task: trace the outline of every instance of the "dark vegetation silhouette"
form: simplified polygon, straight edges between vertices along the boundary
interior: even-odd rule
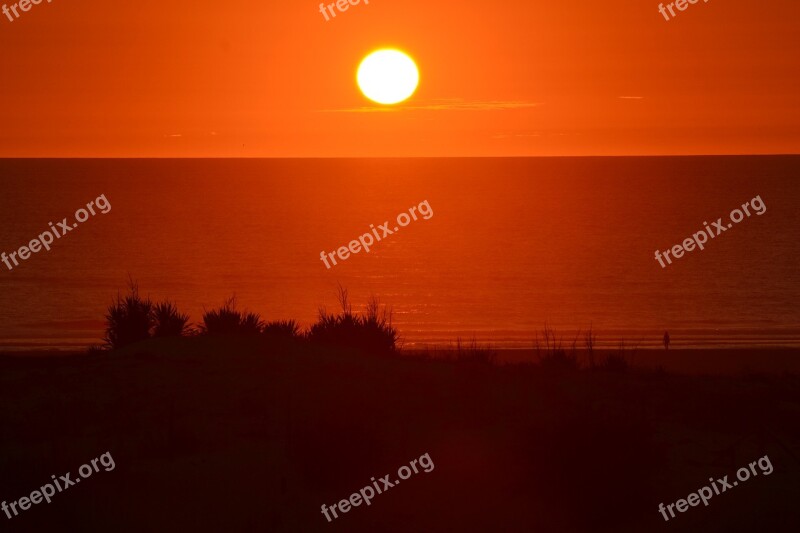
[[[166,337],[183,336],[191,333],[191,329],[189,325],[189,315],[180,313],[173,302],[165,301],[157,304],[152,308],[153,326],[152,334],[153,338]]]
[[[99,450],[112,452],[118,468],[14,519],[31,530],[106,531],[180,531],[391,532],[580,531],[625,533],[685,531],[788,531],[787,509],[795,509],[798,438],[787,423],[800,411],[800,383],[796,376],[760,376],[746,379],[675,375],[634,366],[635,345],[599,351],[594,330],[566,337],[547,325],[536,338],[537,358],[498,365],[499,351],[459,338],[452,350],[402,351],[390,310],[373,298],[361,312],[352,310],[346,290],[340,287],[338,313],[321,310],[317,321],[304,331],[294,320],[269,320],[239,307],[233,297],[205,313],[194,327],[173,301],[153,304],[132,282],[126,295],[117,295],[108,313],[106,339],[112,350],[79,357],[0,358],[0,420],[9,439],[0,439],[0,470],[11,498],[28,493],[53,473],[76,468]],[[658,514],[657,505],[686,495],[708,476],[727,475],[768,453],[777,474],[758,478],[706,507],[696,507],[667,524]],[[329,524],[319,512],[321,503],[332,504],[426,451],[437,465],[432,473],[417,476]],[[726,464],[716,458],[724,450]]]
[[[138,284],[131,279],[128,285],[128,294],[122,296],[118,293],[115,299],[108,308],[106,316],[106,332],[103,340],[108,348],[118,349],[152,337],[159,337],[182,336],[191,334],[191,330],[188,324],[189,316],[180,313],[174,303],[167,301],[154,304],[149,298],[142,297],[139,293]]]
[[[189,323],[189,316],[180,312],[174,302],[166,301],[155,304],[140,295],[138,284],[131,279],[128,285],[128,295],[118,295],[108,310],[105,340],[107,348],[118,349],[149,338],[170,337],[238,337],[264,340],[269,344],[301,343],[381,355],[391,355],[399,351],[400,335],[392,323],[392,311],[373,296],[368,301],[362,313],[353,312],[347,289],[339,285],[336,292],[340,313],[330,313],[324,308],[319,309],[317,321],[304,331],[294,319],[265,321],[258,313],[238,309],[237,299],[234,294],[220,306],[203,313],[202,322],[195,327]],[[581,335],[580,331],[574,336],[569,347],[565,347],[563,336],[546,323],[541,332],[541,341],[538,333],[533,341],[537,366],[545,372],[558,374],[575,372],[582,369],[621,373],[627,372],[638,345],[629,354],[624,339],[620,341],[617,351],[611,351],[597,364],[595,360],[596,335],[591,325],[582,338],[585,346],[586,361],[583,367],[578,356],[577,345]],[[418,352],[419,356],[452,358],[460,362],[489,365],[496,364],[498,353],[489,345],[480,345],[474,337],[466,343],[459,337],[449,350],[423,350]],[[99,347],[91,347],[93,353],[99,351]]]
[[[150,337],[153,320],[152,314],[153,306],[151,300],[141,298],[138,291],[138,286],[131,281],[129,288],[130,294],[123,296],[117,294],[116,299],[109,307],[106,316],[107,327],[104,340],[108,346],[114,349],[123,347]]]
[[[480,364],[483,365],[493,365],[497,360],[497,352],[489,345],[484,346],[478,343],[474,336],[468,343],[464,343],[461,338],[457,338],[455,346],[455,359],[460,362]]]
[[[232,296],[219,308],[204,312],[203,321],[199,328],[200,333],[209,336],[257,336],[261,334],[265,325],[258,313],[237,310],[236,296]]]
[[[392,313],[384,306],[382,310],[379,301],[376,297],[370,299],[363,314],[354,313],[348,299],[348,291],[339,285],[338,298],[342,311],[338,314],[328,313],[324,308],[320,309],[317,322],[310,326],[307,337],[309,342],[320,345],[354,349],[359,351],[380,354],[392,354],[396,349],[399,338],[397,330],[392,326]]]
[[[262,334],[265,339],[275,341],[291,341],[303,338],[300,326],[293,318],[289,320],[279,320],[266,322],[262,329]]]
[[[293,342],[332,347],[352,349],[379,355],[393,354],[398,347],[399,337],[397,330],[392,325],[392,312],[375,297],[369,299],[363,313],[354,313],[349,302],[347,290],[339,285],[338,296],[341,312],[337,314],[320,309],[318,320],[304,332],[295,320],[282,320],[264,321],[258,313],[239,309],[235,295],[230,297],[219,307],[203,312],[201,323],[196,328],[189,325],[189,316],[180,312],[175,304],[169,301],[153,304],[150,299],[141,296],[137,283],[130,281],[127,295],[118,295],[106,314],[106,333],[104,339],[108,348],[115,350],[150,338],[171,337],[216,337],[261,339],[269,343],[280,343]]]
[[[563,347],[563,337],[558,337],[554,329],[545,324],[542,333],[544,344],[544,349],[541,345],[537,334],[534,343],[539,366],[544,370],[557,373],[577,371],[580,367],[576,353],[576,344],[580,331],[573,341],[571,351],[568,353]]]
[[[608,353],[605,360],[601,364],[600,369],[605,371],[621,373],[629,371],[629,358],[626,352],[626,345],[624,340],[620,340],[617,351]]]
[[[585,346],[588,359],[588,364],[590,369],[595,369],[594,349],[596,342],[597,338],[593,330],[593,326],[590,324],[589,330],[586,333],[584,339]]]
[[[559,335],[553,328],[545,324],[542,331],[542,341],[537,333],[534,342],[537,365],[544,371],[555,374],[576,372],[583,369],[590,371],[599,371],[617,373],[626,373],[633,364],[633,359],[639,349],[639,343],[630,350],[624,339],[620,340],[616,351],[607,351],[604,358],[598,364],[595,360],[595,349],[597,342],[597,336],[591,326],[583,337],[584,344],[585,364],[581,364],[577,348],[578,340],[581,336],[581,330],[574,336],[568,349],[564,347],[563,336]]]

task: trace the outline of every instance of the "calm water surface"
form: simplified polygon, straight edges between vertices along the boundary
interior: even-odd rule
[[[234,293],[241,305],[269,319],[295,317],[306,325],[315,318],[319,306],[335,308],[337,282],[348,288],[356,308],[374,293],[391,305],[406,346],[445,344],[460,336],[507,347],[529,346],[545,322],[569,335],[592,324],[603,343],[614,344],[622,337],[632,344],[655,345],[666,328],[677,345],[800,345],[800,283],[797,229],[800,225],[800,158],[794,157],[721,158],[242,160],[0,160],[0,251],[11,252],[96,197],[104,193],[113,207],[110,213],[94,217],[11,271],[0,263],[0,347],[82,346],[100,341],[105,307],[131,274],[146,295],[174,300],[195,319]],[[654,259],[655,249],[666,250],[720,217],[727,223],[730,211],[759,194],[768,208],[762,216],[752,216],[663,270]],[[328,271],[318,257],[322,250],[332,251],[381,224],[425,200],[435,212],[429,220],[420,219],[375,245],[369,254],[357,253]]]

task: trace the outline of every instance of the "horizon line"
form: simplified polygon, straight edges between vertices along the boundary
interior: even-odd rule
[[[184,156],[19,156],[0,156],[0,161],[39,160],[202,160],[342,160],[365,159],[572,159],[654,158],[694,158],[773,157],[800,157],[799,153],[790,153],[706,154],[658,154],[602,155],[527,155],[479,156],[455,156],[451,155],[435,156],[283,156],[208,156],[204,157]]]

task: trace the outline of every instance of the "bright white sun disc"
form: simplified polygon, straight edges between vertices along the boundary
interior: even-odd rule
[[[413,60],[407,55],[397,50],[385,49],[373,52],[364,59],[359,66],[357,76],[358,85],[364,95],[371,100],[381,104],[395,104],[407,99],[413,94],[417,87],[419,80],[419,75],[417,67]]]

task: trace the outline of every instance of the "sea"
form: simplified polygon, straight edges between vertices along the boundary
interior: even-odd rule
[[[257,312],[266,320],[294,318],[307,327],[322,309],[335,312],[339,287],[345,289],[354,311],[362,308],[373,295],[390,309],[404,348],[448,347],[460,340],[504,348],[531,348],[551,328],[565,345],[581,344],[590,327],[600,346],[660,347],[666,330],[674,347],[729,347],[800,346],[800,157],[794,156],[701,157],[299,159],[0,159],[0,252],[11,254],[66,218],[71,230],[11,269],[0,262],[0,350],[80,349],[102,342],[106,308],[134,279],[142,295],[174,302],[197,323],[204,313],[234,296],[240,309]],[[655,257],[720,220],[725,230],[704,244],[662,266]],[[320,255],[334,252],[374,230],[382,239],[327,268]],[[87,220],[74,226],[77,211],[104,195],[110,211],[78,214]],[[730,212],[755,199],[765,207],[732,224]],[[414,207],[417,219],[403,217],[396,218]],[[382,224],[393,232],[383,237]]]

